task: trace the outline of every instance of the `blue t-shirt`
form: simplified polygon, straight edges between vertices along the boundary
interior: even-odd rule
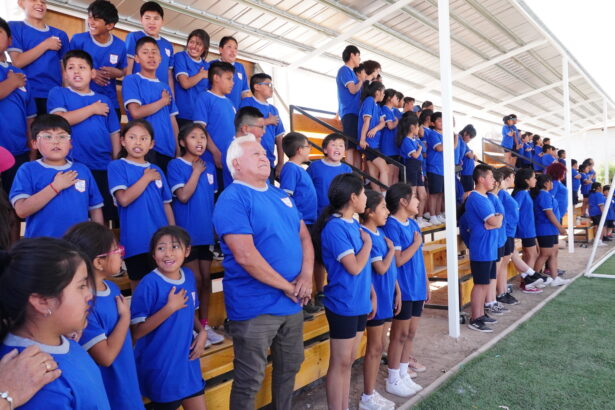
[[[302,310],[299,304],[295,303],[280,290],[267,285],[257,280],[238,263],[225,241],[225,234],[252,235],[255,247],[272,268],[290,283],[301,273],[303,254],[300,237],[301,218],[298,211],[291,198],[283,191],[268,184],[263,188],[253,187],[239,181],[234,181],[220,195],[216,204],[213,217],[215,229],[221,240],[221,245],[224,256],[223,265],[225,271],[223,282],[226,311],[230,320],[247,320],[260,315],[292,315]]]
[[[396,144],[397,126],[393,129],[388,129],[388,123],[396,121],[398,119],[395,114],[396,110],[383,105],[381,108],[381,115],[384,115],[387,125],[381,131],[381,136],[380,149],[382,154],[389,156],[399,155],[399,149]]]
[[[122,96],[125,109],[131,103],[136,103],[140,106],[146,105],[154,102],[160,100],[163,90],[167,91],[171,97],[171,103],[143,119],[148,121],[154,130],[154,136],[155,144],[153,149],[157,152],[170,157],[175,157],[176,151],[176,138],[171,121],[175,121],[170,117],[178,114],[178,110],[170,88],[167,83],[160,80],[147,78],[138,73],[138,74],[129,75],[124,78],[122,85]],[[127,108],[126,110],[129,120],[132,120]]]
[[[611,202],[608,208],[606,221],[607,220],[615,220],[615,197],[611,199]]]
[[[556,218],[558,217],[558,212],[555,200],[549,192],[545,190],[541,190],[533,200],[534,204],[534,211],[536,231],[536,237],[558,235],[559,231],[551,222],[548,218],[545,211],[550,210],[555,214]]]
[[[443,175],[443,152],[435,151],[435,148],[442,145],[442,136],[438,131],[432,130],[426,135],[427,149],[427,157],[426,161],[427,165],[427,172],[439,175]]]
[[[475,163],[474,159],[467,156],[468,153],[473,153],[473,152],[462,138],[459,138],[459,143],[462,147],[463,154],[461,162],[462,162],[462,166],[461,175],[466,176],[472,176],[475,167]]]
[[[120,221],[120,242],[126,247],[126,257],[129,257],[149,252],[149,243],[150,239],[157,229],[169,225],[163,203],[170,203],[172,199],[170,190],[163,172],[156,165],[145,162],[144,164],[132,162],[123,158],[110,162],[108,169],[108,182],[111,195],[120,190],[126,190],[137,182],[143,175],[146,168],[153,168],[159,172],[162,179],[150,182],[142,194],[126,207],[117,204]]]
[[[9,333],[0,346],[0,358],[15,348],[20,352],[30,345],[37,345],[41,351],[50,354],[57,363],[59,368],[62,372],[59,378],[44,386],[26,403],[19,407],[19,409],[31,410],[50,409],[81,409],[106,410],[110,408],[100,372],[94,361],[79,344],[62,336],[60,346],[43,345],[28,339]]]
[[[368,131],[374,128],[379,124],[381,115],[380,105],[376,103],[373,97],[366,97],[361,104],[358,119],[358,137],[360,138],[366,116],[369,121]],[[374,149],[380,149],[381,131],[379,131],[372,137],[366,136],[366,141],[369,146]]]
[[[9,151],[14,155],[20,155],[29,152],[27,137],[27,119],[32,118],[36,116],[36,107],[28,81],[24,87],[15,89],[7,96],[0,100],[0,122],[2,125],[2,131],[0,134],[0,145]],[[8,72],[23,73],[21,69],[13,66],[9,63],[4,62],[0,62],[0,82],[6,81]]]
[[[311,178],[315,187],[318,201],[318,207],[317,212],[319,216],[325,207],[329,205],[328,193],[331,182],[337,175],[345,173],[352,173],[352,169],[345,163],[333,164],[323,159],[312,162],[307,169],[307,172]]]
[[[590,217],[599,216],[603,215],[599,205],[605,205],[606,199],[604,195],[600,192],[592,192],[589,196],[589,207],[588,211]]]
[[[134,347],[134,352],[141,391],[143,395],[156,402],[168,402],[182,399],[203,389],[205,385],[201,372],[199,359],[189,360],[190,349],[193,339],[195,312],[199,306],[199,295],[193,273],[186,267],[180,269],[180,279],[170,279],[156,269],[145,276],[139,283],[133,293],[131,301],[131,324],[140,324],[162,309],[167,303],[169,294],[174,286],[176,294],[185,289],[188,300],[185,307],[176,311],[151,332],[137,340]]]
[[[214,238],[212,217],[214,206],[214,194],[216,190],[216,174],[214,164],[206,164],[206,169],[199,177],[196,188],[193,194],[187,202],[183,203],[177,198],[173,199],[172,206],[176,224],[186,230],[191,235],[191,243],[196,246],[205,245],[210,245],[214,243]],[[175,158],[169,162],[167,170],[167,178],[172,194],[178,189],[184,187],[192,175],[192,163],[187,161],[183,158]]]
[[[572,173],[572,188],[573,192],[578,192],[579,189],[581,185],[581,179],[577,179],[576,176],[579,175],[579,171],[573,168],[571,169]]]
[[[275,148],[276,138],[282,136],[285,132],[284,126],[281,119],[276,126],[272,124],[266,126],[264,135],[261,138],[261,144],[265,149],[272,168],[275,166]],[[241,100],[239,107],[249,106],[257,108],[263,115],[266,118],[272,115],[279,117],[279,112],[276,107],[268,103],[263,104],[254,97],[248,97]]]
[[[168,86],[169,82],[169,70],[172,70],[174,65],[173,45],[163,37],[160,36],[155,39],[159,47],[161,57],[161,61],[156,71],[156,75],[159,80]],[[136,51],[135,49],[137,41],[143,37],[147,36],[146,32],[140,31],[128,33],[126,40],[126,47],[127,57],[135,59]],[[127,74],[134,74],[139,73],[141,69],[140,65],[134,60],[133,72]]]
[[[504,222],[506,217],[505,213],[505,209],[503,204],[499,198],[499,197],[491,193],[487,193],[488,196],[494,206],[495,212],[503,215],[503,221],[501,227],[495,230],[498,232],[498,247],[502,247],[506,243],[507,237],[506,223]]]
[[[111,67],[123,70],[127,67],[127,63],[126,46],[124,41],[111,34],[109,41],[105,43],[100,43],[95,40],[89,32],[74,34],[70,42],[70,50],[83,50],[89,53],[93,60],[94,65],[93,69],[99,69],[102,67]],[[111,108],[119,108],[119,104],[116,87],[117,81],[113,77],[106,86],[100,86],[91,80],[90,87],[94,92],[107,96],[113,104]]]
[[[333,215],[327,222],[321,233],[322,259],[327,272],[327,284],[324,288],[324,304],[327,309],[338,315],[345,316],[355,316],[367,314],[372,311],[370,296],[372,281],[372,268],[369,260],[358,275],[353,275],[346,271],[341,261],[346,256],[359,254],[364,244],[360,234],[360,224],[354,219],[349,220]]]
[[[513,149],[514,141],[514,137],[512,136],[506,135],[510,132],[516,132],[516,128],[517,127],[513,126],[504,125],[502,129],[502,140],[501,144],[504,148]]]
[[[398,272],[397,279],[401,292],[402,301],[419,301],[426,300],[427,296],[427,283],[423,252],[423,244],[419,248],[409,261],[397,268]],[[393,243],[396,250],[402,251],[413,245],[415,232],[421,233],[420,228],[414,219],[411,218],[404,222],[400,221],[391,215],[384,226],[384,231],[386,235]]]
[[[454,162],[455,166],[460,165],[462,165],[462,159],[465,154],[466,150],[466,145],[461,143],[462,138],[458,136],[458,142],[456,147],[454,147]]]
[[[111,407],[115,409],[143,409],[144,407],[140,392],[130,332],[128,332],[120,351],[110,366],[98,366],[100,371]],[[88,313],[87,326],[83,331],[79,344],[87,351],[100,342],[107,339],[115,329],[119,319],[116,297],[121,294],[120,289],[112,281],[104,281],[107,288],[103,291],[97,291],[95,302]]]
[[[493,203],[487,195],[484,195],[476,191],[472,191],[467,198],[465,206],[465,216],[470,233],[469,248],[471,261],[493,261],[497,260],[498,241],[499,233],[497,229],[486,230],[484,225],[487,220],[496,213]]]
[[[591,181],[591,177],[586,173],[580,173],[581,175],[580,184],[581,182],[581,192],[583,195],[587,195],[590,193],[592,184]]]
[[[176,101],[179,112],[178,116],[183,119],[192,120],[193,117],[194,105],[199,95],[207,91],[209,87],[209,82],[207,78],[202,79],[196,84],[188,89],[184,89],[177,78],[181,75],[191,77],[199,73],[202,69],[209,70],[209,63],[202,59],[195,60],[185,51],[177,53],[174,57],[174,76],[175,80],[174,84]]]
[[[59,172],[77,171],[77,183],[61,191],[52,198],[43,208],[26,218],[25,238],[44,236],[61,238],[69,228],[76,223],[88,221],[89,217],[89,211],[103,206],[103,200],[95,181],[90,171],[85,165],[68,161],[64,166],[51,166],[40,160],[25,163],[18,169],[9,195],[12,206],[20,199],[29,198],[48,186]]]
[[[410,137],[405,137],[402,141],[398,153],[402,159],[408,159],[410,158],[415,159],[410,155],[414,153],[418,150],[419,139],[418,141]],[[422,156],[419,156],[418,161],[421,161]]]
[[[241,63],[236,61],[233,65],[235,69],[233,77],[234,84],[231,92],[225,96],[230,99],[235,109],[239,108],[243,93],[250,91],[249,83],[247,74],[244,67]],[[219,59],[210,62],[210,64],[215,62],[220,61]]]
[[[535,222],[532,199],[528,190],[522,190],[515,193],[513,197],[519,205],[519,216],[520,214],[515,237],[523,239],[528,238],[536,238]],[[523,218],[520,218],[522,214]]]
[[[558,215],[555,216],[560,219],[565,215],[568,209],[568,189],[562,182],[558,181],[553,181],[553,187],[551,191],[552,196],[554,197],[556,202],[558,206]]]
[[[504,209],[504,219],[506,232],[506,236],[511,238],[515,237],[517,227],[519,220],[519,204],[512,197],[508,191],[503,189],[498,192],[498,197],[503,205]]]
[[[226,165],[226,152],[235,135],[235,130],[234,121],[236,110],[231,100],[224,96],[219,96],[209,91],[200,94],[194,107],[194,112],[192,120],[205,126],[210,136],[217,148],[221,151],[224,181],[225,186],[232,183],[233,179]],[[208,150],[202,157],[207,162],[213,162],[213,157]]]
[[[340,118],[343,118],[345,115],[350,114],[358,115],[361,103],[360,99],[361,93],[360,91],[354,94],[350,93],[348,89],[348,84],[357,84],[359,81],[353,69],[345,65],[343,65],[338,71],[336,78],[339,113]]]
[[[318,201],[315,187],[313,182],[309,175],[303,167],[291,161],[287,161],[283,166],[280,177],[280,188],[290,195],[293,199],[306,225],[310,225],[314,224],[317,218],[317,213]]]
[[[535,163],[533,165],[535,171],[541,171],[543,170],[542,161],[542,156],[540,155],[542,152],[542,146],[536,145],[535,144],[533,153],[532,158]]]
[[[542,158],[542,164],[544,168],[546,168],[554,162],[558,161],[557,160],[553,155],[549,154],[544,154]]]
[[[61,60],[64,55],[69,49],[69,41],[65,32],[54,27],[48,26],[43,29],[36,28],[23,21],[12,21],[8,23],[11,31],[11,38],[12,42],[7,51],[23,53],[37,46],[51,36],[59,38],[62,44],[59,50],[48,50],[31,63],[22,68],[27,77],[28,85],[32,92],[34,98],[47,98],[48,93],[51,88],[62,85]]]
[[[71,135],[72,149],[70,155],[73,160],[84,164],[93,170],[105,170],[112,159],[112,147],[110,134],[120,132],[120,125],[112,102],[107,96],[90,91],[89,93],[80,93],[68,87],[55,87],[49,93],[47,104],[48,112],[52,114],[74,111],[100,101],[109,105],[109,111],[107,115],[93,115],[81,122],[71,126]]]
[[[394,256],[388,270],[383,274],[379,274],[372,265],[372,284],[377,297],[377,310],[373,320],[389,319],[394,316],[394,307],[395,285],[397,278],[397,269]],[[362,229],[370,235],[372,240],[372,247],[370,253],[370,263],[384,260],[388,252],[388,248],[384,237],[385,235],[383,230],[379,227],[375,233],[362,225]]]

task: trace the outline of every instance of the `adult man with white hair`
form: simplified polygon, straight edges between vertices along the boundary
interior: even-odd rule
[[[309,300],[312,289],[312,276],[314,253],[309,233],[295,205],[285,192],[267,183],[270,173],[270,163],[263,148],[252,134],[234,139],[228,149],[225,162],[234,180],[221,194],[216,205],[213,218],[215,229],[220,237],[224,258],[223,265],[225,272],[223,283],[226,311],[230,321],[229,329],[234,345],[234,378],[230,400],[230,409],[255,409],[255,394],[261,386],[267,361],[267,349],[271,348],[273,365],[272,380],[272,403],[275,409],[290,409],[295,378],[303,359],[303,319],[302,306]]]

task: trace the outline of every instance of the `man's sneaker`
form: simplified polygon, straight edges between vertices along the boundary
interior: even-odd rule
[[[315,297],[314,300],[314,305],[319,307],[322,309],[324,309],[324,300],[325,296],[323,292],[318,292]]]
[[[306,321],[310,321],[314,320],[314,315],[309,313],[304,309],[303,312],[303,320]]]
[[[205,329],[207,333],[207,340],[213,344],[219,344],[223,342],[224,342],[224,336],[216,332],[208,325],[207,326],[206,324]]]
[[[498,322],[497,319],[491,317],[487,315],[487,313],[484,314],[484,315],[477,319],[480,320],[486,324],[495,324]]]
[[[531,289],[538,288],[538,285],[543,283],[539,277],[536,273],[532,275],[528,275],[522,278],[521,282],[524,288],[527,289]]]
[[[218,260],[222,260],[224,259],[224,255],[221,249],[221,247],[219,241],[214,244],[212,252],[213,256],[213,259]]]
[[[565,285],[566,285],[571,282],[570,281],[569,279],[562,279],[562,278],[558,276],[551,282],[550,286],[555,287]]]
[[[435,216],[431,216],[429,220],[429,223],[435,226],[438,225],[440,225],[442,223],[438,218],[438,217],[434,215]]]
[[[402,376],[401,378],[402,380],[409,388],[414,390],[416,392],[415,393],[420,391],[424,388],[423,387],[412,380],[413,379],[407,376]]]
[[[488,313],[499,316],[502,316],[503,314],[508,312],[508,309],[505,309],[502,307],[496,302],[494,305],[486,306],[484,308],[486,313]]]
[[[423,228],[428,227],[433,225],[428,221],[422,217],[418,217],[417,220],[417,224],[418,222],[419,227]]]
[[[607,244],[600,240],[599,239],[597,246],[599,247],[603,247],[607,246]]]
[[[417,392],[415,390],[410,388],[400,377],[394,382],[390,382],[387,378],[386,383],[386,391],[391,394],[401,397],[408,397],[413,395]]]
[[[604,236],[602,240],[605,242],[609,242],[613,240],[609,237],[607,236]]]
[[[538,294],[543,293],[543,290],[537,287],[529,287],[522,281],[521,280],[520,287],[523,293],[530,294]]]
[[[549,285],[553,279],[552,280],[551,276],[547,276],[538,272],[536,272],[531,276],[535,276],[539,278],[542,282],[542,285],[541,283],[537,283],[537,287],[544,287]]]
[[[378,392],[374,390],[374,392],[368,400],[364,400],[361,398],[359,402],[359,410],[389,410],[395,408],[395,403],[381,396]]]
[[[493,332],[493,329],[489,328],[481,319],[474,319],[476,320],[471,320],[468,325],[468,328],[472,330],[478,331],[480,332],[489,333]]]
[[[516,298],[509,293],[504,293],[503,295],[499,296],[496,297],[496,299],[499,303],[511,305],[515,305],[520,303]]]

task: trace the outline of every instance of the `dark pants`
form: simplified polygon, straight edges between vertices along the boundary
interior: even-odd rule
[[[229,330],[233,340],[234,356],[234,378],[230,398],[230,409],[237,410],[253,410],[255,406],[255,397],[261,386],[264,377],[267,360],[268,349],[271,348],[273,366],[272,377],[272,407],[278,410],[292,410],[292,398],[296,374],[299,370],[304,358],[303,333],[303,311],[287,316],[261,315],[244,321],[230,321]]]
[[[37,112],[37,115],[42,115],[47,113],[47,98],[34,98]]]
[[[119,218],[117,210],[113,202],[113,199],[110,193],[108,183],[108,178],[106,170],[91,170],[93,176],[95,180],[99,190],[103,198],[104,203],[103,210],[103,217],[105,221],[113,221],[113,226],[118,228],[119,224]]]

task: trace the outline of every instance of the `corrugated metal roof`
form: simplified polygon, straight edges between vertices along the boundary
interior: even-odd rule
[[[215,45],[224,35],[235,35],[241,44],[239,52],[244,57],[295,67],[334,76],[340,65],[340,53],[347,44],[355,44],[362,52],[362,57],[378,60],[383,68],[383,76],[405,84],[417,96],[432,96],[437,105],[439,78],[437,0],[414,0],[400,8],[398,0],[157,0],[165,9],[164,35],[183,41],[191,29],[202,28],[208,31]],[[502,114],[513,112],[520,114],[525,127],[561,135],[563,114],[562,89],[562,57],[567,51],[521,0],[450,0],[451,42],[454,95],[454,110],[460,114],[499,124]],[[571,118],[574,130],[601,123],[602,100],[607,97],[610,107],[615,105],[573,57],[568,55],[571,61],[570,78]],[[129,0],[111,0],[118,8],[124,24],[138,24],[141,1]],[[47,0],[50,5],[85,11],[90,0]],[[337,44],[334,39],[358,28],[350,38]],[[365,21],[379,13],[383,16],[376,21]],[[398,6],[389,13],[383,11]]]

